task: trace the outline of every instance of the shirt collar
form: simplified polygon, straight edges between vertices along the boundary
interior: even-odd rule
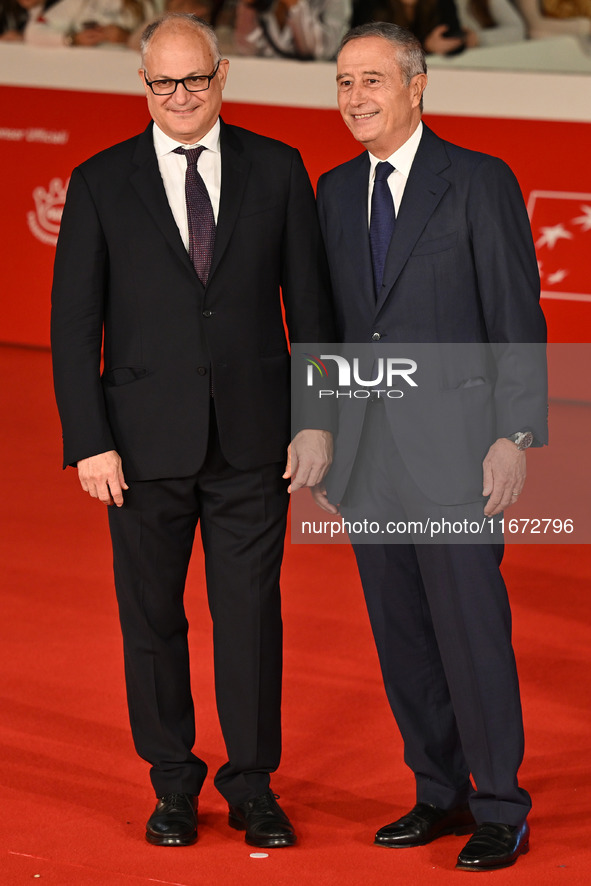
[[[406,142],[391,155],[386,159],[395,169],[407,178],[409,174],[423,131],[422,121],[419,121],[418,126]],[[370,162],[370,178],[372,181],[375,174],[375,169],[380,160],[368,151]]]
[[[164,133],[155,122],[153,126],[153,137],[155,150],[158,157],[165,155],[174,151],[179,146],[185,149],[194,148],[197,144],[205,146],[209,150],[218,153],[220,152],[220,121],[219,117],[212,128],[194,145],[187,145],[179,142],[173,139]]]

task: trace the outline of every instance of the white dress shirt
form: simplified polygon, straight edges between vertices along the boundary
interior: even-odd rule
[[[370,168],[368,195],[368,222],[371,222],[371,203],[375,177],[375,169],[379,162],[388,162],[395,168],[387,180],[393,198],[396,215],[398,215],[403,194],[410,171],[422,135],[423,127],[421,121],[416,129],[403,145],[384,161],[380,160],[369,152]]]
[[[185,180],[187,161],[182,155],[174,153],[175,148],[180,147],[187,149],[203,145],[207,148],[200,156],[198,162],[198,171],[206,186],[211,202],[216,225],[218,220],[221,184],[220,123],[219,117],[211,130],[194,145],[187,145],[176,141],[168,136],[154,123],[153,130],[153,139],[159,167],[169,204],[187,252],[189,248],[189,239],[185,192]]]

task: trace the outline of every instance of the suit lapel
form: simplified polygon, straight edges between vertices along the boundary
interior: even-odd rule
[[[356,258],[357,288],[359,295],[373,311],[375,304],[373,274],[369,240],[368,217],[368,188],[370,164],[368,154],[365,152],[353,161],[352,175],[347,177],[347,187],[338,195],[341,212],[340,216],[344,239],[348,248],[348,253]]]
[[[250,162],[244,154],[242,146],[230,128],[221,121],[220,142],[222,167],[220,203],[213,256],[209,276],[210,282],[227,248],[239,213],[246,184]]]
[[[449,183],[438,174],[449,165],[449,160],[442,141],[423,124],[424,130],[407,182],[397,219],[395,230],[387,254],[381,293],[377,305],[377,311],[381,309],[388,298],[415,245],[445,192],[449,187]]]
[[[152,124],[140,135],[133,160],[137,167],[130,177],[130,181],[152,218],[183,264],[195,275],[195,271],[184,245],[169,205],[159,168],[156,154],[154,148],[152,132]]]
[[[185,266],[195,275],[195,271],[181,237],[169,205],[153,145],[152,123],[139,138],[133,161],[137,167],[130,177],[132,185],[162,233]],[[220,203],[213,256],[209,276],[210,281],[228,245],[240,208],[250,163],[243,155],[242,146],[225,124],[221,121],[220,143],[222,167]]]

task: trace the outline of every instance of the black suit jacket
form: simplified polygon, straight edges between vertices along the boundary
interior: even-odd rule
[[[387,404],[390,427],[413,479],[428,497],[445,505],[478,500],[482,486],[482,460],[490,444],[498,437],[531,427],[538,444],[546,442],[547,403],[544,348],[510,347],[515,343],[544,343],[547,329],[539,303],[539,277],[529,222],[518,183],[504,161],[445,142],[425,126],[408,179],[386,261],[383,286],[375,298],[368,231],[369,157],[363,154],[323,175],[318,184],[319,215],[330,267],[339,339],[344,342],[370,343],[377,335],[376,357],[385,343],[432,343],[426,399],[405,398]],[[328,488],[331,500],[339,501],[347,484],[363,422],[364,402],[353,406],[343,399],[339,413],[339,436]],[[472,343],[474,347],[463,349],[435,348],[436,343]],[[502,347],[490,349],[487,343],[501,343]]]
[[[127,480],[138,480],[191,475],[200,468],[206,452],[212,376],[221,447],[228,462],[241,470],[283,460],[289,437],[289,359],[280,298],[281,287],[290,337],[294,342],[333,337],[325,260],[311,185],[298,152],[285,144],[221,123],[222,184],[214,254],[207,286],[200,284],[170,210],[153,145],[152,124],[142,134],[102,152],[73,170],[57,248],[52,299],[52,338],[56,395],[63,428],[65,465],[113,448],[120,452]],[[306,416],[307,427],[327,427],[319,415]],[[101,342],[104,334],[104,370],[100,372]]]

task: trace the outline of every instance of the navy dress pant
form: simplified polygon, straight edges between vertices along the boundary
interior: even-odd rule
[[[376,538],[351,535],[352,540],[380,662],[387,696],[403,738],[405,760],[415,775],[417,800],[449,809],[468,800],[477,823],[488,821],[516,825],[522,822],[531,807],[530,796],[518,785],[517,774],[523,757],[524,741],[519,685],[511,637],[511,614],[506,587],[500,569],[504,545],[492,543],[425,544],[396,542],[396,536],[388,536],[389,544],[371,543]],[[347,521],[388,514],[396,521],[408,520],[410,496],[413,510],[421,495],[403,462],[387,425],[383,404],[369,405],[361,448],[340,510]],[[453,521],[454,506],[434,509]],[[472,507],[482,516],[483,501]]]

